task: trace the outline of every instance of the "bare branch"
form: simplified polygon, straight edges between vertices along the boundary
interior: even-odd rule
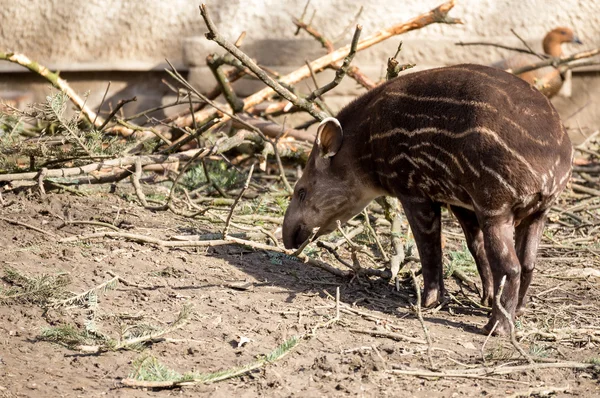
[[[113,110],[109,115],[105,121],[98,127],[98,128],[101,132],[122,107],[128,103],[137,101],[137,97],[134,96],[133,98],[122,100],[120,100]]]
[[[231,207],[230,211],[226,220],[225,225],[223,232],[223,239],[227,239],[229,233],[229,229],[234,210],[244,193],[248,188],[254,169],[254,164],[252,164],[248,173],[248,176],[244,185],[239,194],[235,199]]]
[[[397,57],[401,51],[403,42],[401,40],[394,56],[388,59],[387,65],[386,80],[390,80],[396,77],[403,71],[411,68],[415,66],[415,64],[401,64],[397,61]]]
[[[221,88],[221,92],[235,113],[237,113],[243,110],[244,103],[237,96],[231,85],[231,83],[222,69],[221,70],[222,63],[217,60],[218,57],[214,54],[212,54],[207,57],[207,65],[213,74]],[[237,48],[238,46],[233,45]]]
[[[517,37],[525,47],[529,50],[530,54],[534,55],[543,60],[543,59],[547,58],[543,55],[539,54],[533,50],[525,40],[518,34],[517,34],[515,30],[511,28],[511,33]]]
[[[547,66],[552,66],[556,67],[563,64],[567,64],[574,61],[586,58],[589,58],[594,56],[600,54],[600,48],[591,50],[576,53],[569,56],[557,58],[552,58],[532,64],[515,69],[506,69],[507,72],[517,75],[533,70],[535,70]]]
[[[96,126],[96,122],[98,115],[100,112],[105,100],[111,85],[111,81],[109,81],[106,89],[102,99],[98,108],[98,110],[94,119],[92,122],[92,125]]]
[[[215,25],[208,13],[207,6],[203,3],[200,7],[201,14],[209,31],[206,35],[207,39],[214,41],[233,55],[252,71],[257,77],[284,98],[305,110],[317,119],[321,120],[328,116],[317,109],[315,105],[297,96],[293,93],[274,80],[249,57],[242,51],[219,34]]]
[[[103,123],[103,119],[85,105],[85,101],[70,87],[64,79],[60,78],[58,74],[52,72],[44,66],[36,62],[31,60],[26,56],[24,54],[0,52],[0,59],[6,60],[18,64],[27,68],[31,71],[38,74],[50,82],[55,87],[65,93],[69,98],[86,117],[91,123],[96,123],[95,126],[99,126]]]
[[[460,42],[455,43],[455,45],[460,46],[489,46],[503,49],[521,53],[532,54],[532,52],[528,49],[519,48],[515,47],[507,46],[502,44],[486,42],[464,42],[460,41]]]
[[[354,57],[362,29],[362,25],[357,25],[355,31],[351,44],[349,52],[347,56],[346,56],[342,65],[336,72],[334,80],[328,84],[322,87],[317,89],[307,96],[306,99],[307,101],[311,101],[336,87],[341,81],[347,72],[351,62]],[[306,66],[309,67],[310,63]]]
[[[394,25],[376,32],[372,35],[360,41],[357,46],[357,51],[361,51],[385,40],[393,36],[403,34],[413,30],[420,29],[428,25],[435,23],[462,24],[462,21],[449,17],[448,14],[455,4],[455,0],[450,0],[434,9],[418,16],[406,22]],[[340,61],[348,54],[350,46],[348,45],[315,60],[311,62],[311,67],[315,72],[319,72],[333,63]],[[244,111],[262,102],[274,95],[275,91],[271,87],[267,87],[244,99]],[[294,84],[310,76],[310,71],[306,65],[289,74],[281,77],[279,80],[282,84]],[[194,117],[198,120],[205,120],[216,115],[217,111],[211,109],[195,113]],[[180,121],[182,124],[191,125],[191,115],[188,119]]]

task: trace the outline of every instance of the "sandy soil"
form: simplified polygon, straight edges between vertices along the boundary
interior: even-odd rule
[[[398,292],[387,280],[347,280],[289,259],[275,258],[267,252],[233,245],[198,249],[164,249],[123,240],[103,238],[86,242],[60,243],[57,238],[108,229],[92,225],[71,225],[61,228],[62,218],[113,223],[124,231],[167,239],[174,235],[219,231],[213,226],[165,212],[151,212],[114,194],[96,193],[82,198],[69,194],[50,194],[44,199],[25,195],[4,195],[5,205],[0,208],[1,217],[26,223],[45,230],[46,234],[0,220],[0,264],[30,276],[67,274],[71,280],[67,291],[79,294],[111,278],[111,272],[139,286],[120,285],[99,295],[95,321],[98,329],[116,339],[124,328],[141,322],[167,328],[184,305],[192,305],[193,312],[185,326],[138,350],[125,350],[88,354],[38,339],[44,329],[67,324],[83,329],[89,311],[75,306],[46,310],[35,304],[5,302],[0,305],[0,397],[114,397],[179,396],[246,397],[261,396],[286,397],[383,396],[452,397],[509,396],[541,387],[569,388],[556,396],[600,397],[597,369],[538,369],[487,378],[426,378],[391,374],[391,369],[430,368],[426,345],[358,332],[393,332],[423,340],[423,330],[410,305],[416,300],[411,283],[402,284]],[[599,278],[577,277],[570,271],[599,266],[596,256],[543,247],[531,291],[533,298],[527,314],[516,324],[521,332],[566,328],[599,330],[600,322],[598,298]],[[486,311],[468,303],[453,280],[447,279],[448,289],[461,303],[452,302],[437,312],[425,311],[424,320],[433,341],[432,364],[440,371],[482,366],[481,348],[486,337],[478,329],[486,323]],[[154,391],[122,387],[120,382],[134,371],[133,361],[152,354],[163,364],[179,372],[212,372],[246,364],[268,353],[291,336],[304,334],[335,316],[333,295],[339,285],[342,300],[352,311],[343,311],[339,322],[318,330],[282,359],[243,376],[211,384]],[[530,336],[520,343],[533,358],[584,361],[600,358],[597,344],[588,339],[573,337],[557,342]],[[484,350],[489,366],[527,364],[515,351],[507,338],[491,337]],[[5,279],[0,281],[1,292],[12,287]],[[461,244],[449,234],[447,246]],[[241,337],[251,341],[238,348]]]

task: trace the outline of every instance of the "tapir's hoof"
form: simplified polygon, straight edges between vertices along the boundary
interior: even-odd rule
[[[499,322],[494,330],[494,325],[496,324],[496,320],[492,317],[488,322],[482,329],[483,334],[489,335],[493,328],[492,335],[497,336],[505,336],[509,334],[510,330],[510,326],[506,320],[503,322]]]
[[[518,305],[515,311],[515,317],[519,317],[525,314],[525,305]]]
[[[491,295],[486,295],[484,294],[481,300],[481,305],[487,307],[492,307],[493,303],[493,296]]]
[[[438,289],[432,289],[428,291],[423,290],[423,294],[421,306],[424,308],[428,308],[433,307],[440,303],[441,297],[442,296],[439,291]]]

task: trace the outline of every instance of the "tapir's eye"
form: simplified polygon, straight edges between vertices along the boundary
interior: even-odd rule
[[[559,32],[563,35],[566,35],[568,33],[564,30],[562,30]]]
[[[303,202],[306,196],[306,190],[304,188],[300,188],[298,191],[298,197],[301,203],[302,202]]]

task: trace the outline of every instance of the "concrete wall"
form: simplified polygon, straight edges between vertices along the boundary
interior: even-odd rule
[[[98,103],[104,92],[106,79],[114,81],[110,95],[116,101],[133,93],[146,98],[148,104],[158,102],[168,90],[160,85],[161,73],[145,74],[150,70],[163,70],[165,57],[181,68],[190,70],[190,79],[203,90],[212,87],[214,81],[204,66],[207,53],[221,50],[202,36],[205,30],[196,0],[147,1],[135,0],[1,0],[0,15],[0,51],[22,52],[51,68],[63,71],[63,77],[72,80],[76,89],[83,92],[91,89],[90,104]],[[538,49],[546,30],[563,25],[574,27],[585,46],[566,46],[567,53],[586,48],[600,47],[600,2],[589,0],[544,1],[540,0],[461,0],[450,14],[464,19],[465,25],[434,25],[388,41],[358,54],[354,62],[373,78],[380,76],[387,57],[394,53],[400,39],[405,42],[400,60],[417,64],[419,68],[464,62],[490,63],[505,56],[508,52],[489,47],[458,47],[453,44],[458,41],[488,40],[513,45],[520,44],[509,32],[512,27]],[[221,33],[233,40],[245,29],[248,33],[243,48],[264,64],[286,73],[303,64],[305,60],[324,54],[323,50],[305,34],[294,36],[295,30],[289,16],[301,14],[304,2],[285,0],[207,0],[210,12]],[[365,3],[359,21],[363,26],[363,38],[381,28],[406,20],[438,5],[443,0],[402,1],[372,0]],[[572,98],[555,100],[562,114],[592,102],[576,118],[587,124],[600,121],[598,110],[600,78],[596,72],[574,74]],[[360,4],[350,0],[312,1],[311,8],[318,10],[312,23],[330,38],[337,37],[351,21]],[[22,68],[14,64],[0,62],[0,93],[9,91],[16,97],[33,86],[32,96],[36,101],[47,92],[42,81],[25,75]],[[347,82],[336,93],[339,103],[359,92],[353,83]],[[253,90],[257,85],[237,85],[244,93]],[[351,29],[341,38],[340,45],[347,43],[352,33]]]

